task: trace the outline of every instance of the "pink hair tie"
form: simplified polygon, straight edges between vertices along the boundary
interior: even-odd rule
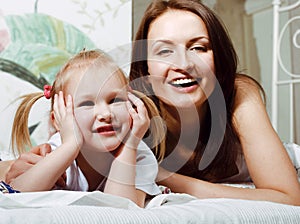
[[[44,97],[45,95],[46,99],[50,99],[51,97],[51,92],[52,86],[48,85],[44,85]]]

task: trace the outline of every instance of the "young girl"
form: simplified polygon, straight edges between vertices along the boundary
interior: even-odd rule
[[[82,51],[70,60],[57,75],[53,87],[46,86],[43,94],[39,93],[26,95],[17,111],[13,126],[12,139],[13,146],[23,150],[26,144],[30,146],[29,135],[27,125],[28,116],[31,106],[41,97],[51,98],[51,118],[53,125],[59,134],[55,134],[50,140],[50,144],[57,148],[34,166],[11,181],[10,186],[20,191],[37,191],[50,190],[55,184],[58,179],[65,171],[69,167],[67,174],[67,185],[64,189],[77,190],[100,190],[104,192],[126,197],[137,203],[138,205],[143,206],[146,193],[154,195],[160,192],[154,182],[157,171],[157,163],[153,154],[141,141],[149,127],[150,121],[147,110],[151,118],[159,115],[153,103],[143,95],[135,91],[144,100],[145,104],[126,88],[127,80],[122,72],[104,52],[96,51]],[[158,136],[163,136],[161,119],[154,119],[148,139],[153,139],[152,144],[158,147],[159,141]],[[163,151],[155,152],[161,156]]]

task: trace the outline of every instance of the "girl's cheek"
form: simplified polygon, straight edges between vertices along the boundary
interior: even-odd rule
[[[133,122],[132,118],[125,103],[124,104],[116,106],[112,111],[114,114],[118,119],[118,120],[122,120],[123,122],[128,124],[130,128],[132,128]]]
[[[92,109],[91,111],[75,110],[74,111],[74,116],[79,126],[79,128],[85,126],[87,124],[88,124],[93,121],[93,113]]]

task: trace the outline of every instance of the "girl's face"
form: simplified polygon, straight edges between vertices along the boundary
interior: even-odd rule
[[[169,10],[154,20],[149,27],[148,38],[148,53],[147,57],[148,61],[148,65],[149,81],[152,85],[153,90],[156,96],[165,103],[180,108],[188,108],[197,105],[201,105],[209,96],[213,90],[215,85],[213,53],[211,47],[206,27],[202,20],[197,15],[187,11],[179,10]]]
[[[125,80],[121,78],[121,74],[114,71],[95,67],[87,71],[77,79],[72,80],[67,86],[67,92],[72,94],[74,102],[74,111],[76,120],[83,135],[84,141],[83,148],[100,152],[112,151],[118,148],[129,131],[132,121],[126,106],[127,96],[126,85]]]

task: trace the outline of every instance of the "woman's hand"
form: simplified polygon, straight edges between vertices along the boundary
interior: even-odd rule
[[[19,158],[12,162],[8,171],[6,174],[5,179],[5,183],[9,183],[14,179],[28,170],[35,165],[41,160],[48,154],[51,153],[51,146],[48,144],[42,144],[32,148],[31,150],[20,155]],[[66,184],[66,175],[65,173],[57,180],[56,185],[60,187],[64,187]]]
[[[65,143],[76,144],[76,148],[79,149],[81,148],[83,141],[83,137],[81,132],[78,126],[74,116],[73,104],[71,95],[68,95],[68,96],[65,104],[63,92],[61,90],[58,95],[56,94],[54,98],[53,112],[54,114],[54,125],[56,128],[60,133],[62,139],[62,143]]]

